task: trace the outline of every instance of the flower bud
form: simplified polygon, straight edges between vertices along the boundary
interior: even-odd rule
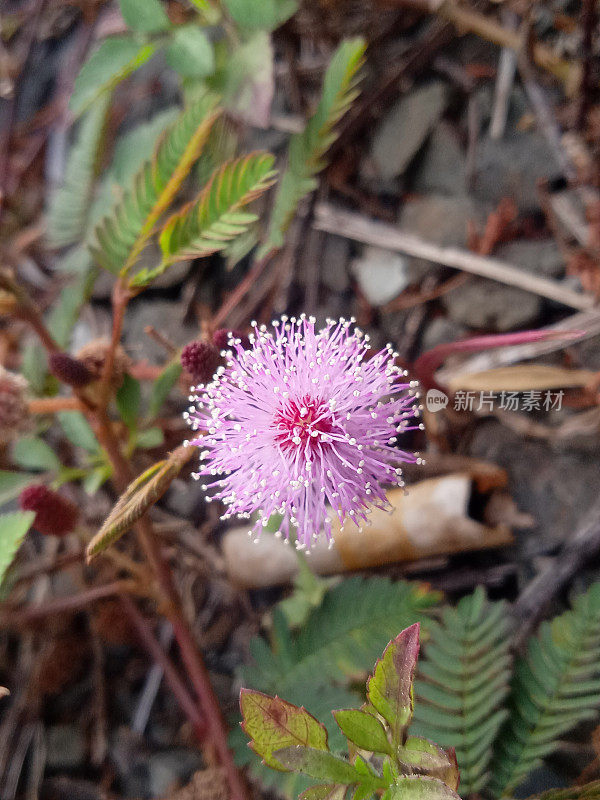
[[[36,515],[32,526],[45,535],[63,536],[73,531],[78,521],[79,513],[77,506],[60,494],[49,489],[41,484],[35,484],[24,489],[19,498],[21,510],[34,511]]]
[[[5,444],[15,439],[21,434],[27,432],[30,426],[30,417],[27,399],[27,381],[21,376],[6,370],[0,365],[0,445]]]
[[[50,355],[49,360],[49,366],[51,373],[62,382],[75,388],[82,388],[91,382],[94,378],[93,374],[81,360],[74,358],[66,353],[58,352]]]
[[[102,378],[107,354],[111,346],[110,340],[102,338],[91,341],[77,352],[76,357],[91,374],[94,381]],[[121,345],[117,345],[114,356],[113,369],[111,380],[111,384],[114,390],[119,388],[130,365],[130,360]]]
[[[181,354],[181,363],[184,369],[191,375],[194,382],[199,383],[208,383],[212,378],[220,362],[220,358],[219,351],[211,343],[200,341],[194,341],[185,346]]]

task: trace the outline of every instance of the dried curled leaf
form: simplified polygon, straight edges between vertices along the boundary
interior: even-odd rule
[[[88,545],[86,553],[88,562],[118,539],[137,522],[148,509],[162,497],[182,468],[193,455],[193,449],[182,446],[170,454],[168,458],[158,462],[135,479],[121,496],[107,519]]]

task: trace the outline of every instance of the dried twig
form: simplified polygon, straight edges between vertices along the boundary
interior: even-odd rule
[[[524,272],[513,266],[497,259],[482,256],[454,247],[441,247],[410,233],[400,230],[393,226],[368,219],[358,214],[342,210],[328,203],[319,203],[316,208],[314,225],[317,229],[343,236],[365,243],[404,253],[443,265],[486,277],[539,295],[579,310],[591,309],[596,303],[593,298],[566,288],[556,281],[540,277]]]
[[[522,646],[554,597],[562,590],[583,567],[592,558],[600,551],[600,500],[598,500],[586,514],[575,534],[568,539],[559,554],[530,582],[514,605],[512,611],[518,621],[517,646]]]

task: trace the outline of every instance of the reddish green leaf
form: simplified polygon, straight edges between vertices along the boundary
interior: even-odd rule
[[[391,753],[392,749],[385,730],[381,722],[374,716],[358,709],[343,709],[332,712],[338,725],[346,737],[361,749],[379,753]]]
[[[411,720],[413,711],[413,680],[419,649],[419,623],[415,624],[403,631],[387,646],[380,660],[376,663],[374,671],[367,683],[368,700],[391,726],[393,735],[393,741],[396,746],[400,744],[405,730]]]
[[[460,800],[459,796],[443,782],[435,778],[419,776],[406,776],[398,779],[395,785],[389,788],[382,797],[381,800]]]
[[[302,707],[296,706],[283,700],[249,689],[242,689],[240,693],[240,707],[243,719],[242,728],[251,740],[249,746],[263,759],[264,763],[276,770],[285,771],[286,767],[273,757],[274,752],[295,745],[300,745],[312,748],[316,751],[327,751],[327,732],[324,726]]]
[[[459,782],[459,771],[455,752],[453,748],[446,750],[425,738],[415,737],[409,737],[406,741],[404,746],[398,749],[398,761],[414,770],[428,774],[441,780],[456,792]]]

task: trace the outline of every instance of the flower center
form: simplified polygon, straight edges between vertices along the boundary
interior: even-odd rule
[[[305,447],[307,443],[312,447],[326,440],[326,436],[332,429],[331,412],[327,404],[320,400],[305,396],[298,401],[294,400],[287,400],[277,412],[274,421],[274,426],[276,430],[275,439],[278,444],[285,448]]]

